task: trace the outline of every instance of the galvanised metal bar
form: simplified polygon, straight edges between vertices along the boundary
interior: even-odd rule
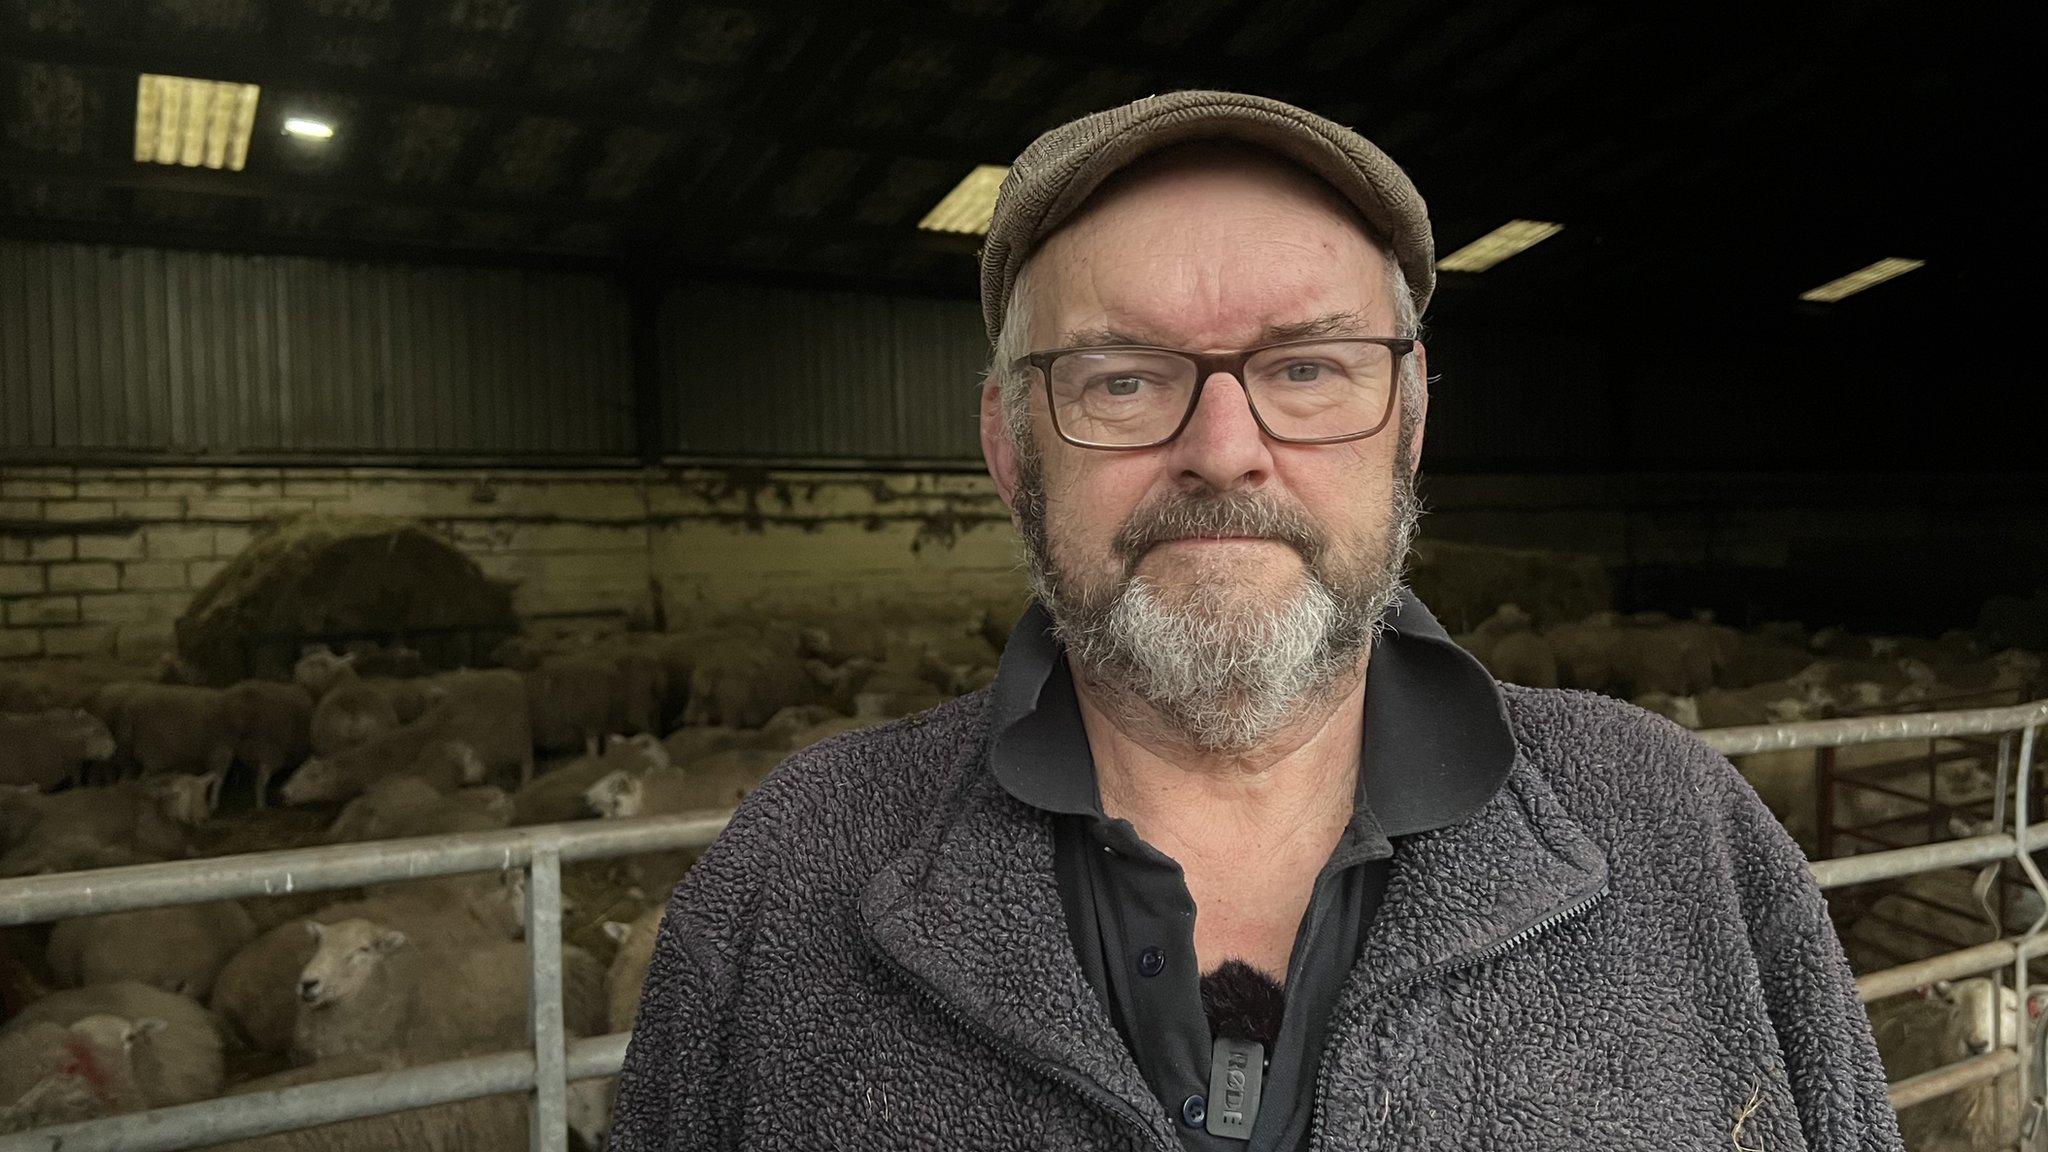
[[[1894,1110],[1901,1110],[1999,1077],[2021,1066],[2018,1054],[2013,1049],[1999,1049],[1902,1080],[1890,1087],[1889,1097]]]
[[[529,1013],[530,1041],[536,1058],[535,1090],[531,1098],[529,1114],[530,1147],[535,1152],[566,1152],[566,1087],[564,1055],[563,970],[561,935],[561,883],[559,855],[552,846],[537,847],[529,864],[526,937],[530,961]]]
[[[1966,949],[1866,974],[1856,981],[1858,998],[1866,1003],[1901,994],[1942,980],[1959,980],[1993,971],[2014,961],[2020,952],[2014,941],[2009,939],[1989,942]]]
[[[730,811],[679,816],[586,821],[465,834],[327,846],[0,880],[0,927],[118,911],[196,903],[231,898],[272,896],[520,867],[529,862],[536,847],[551,846],[564,863],[708,846],[730,819]]]
[[[1694,734],[1725,755],[1732,756],[1796,748],[1876,743],[1940,736],[1998,734],[2048,723],[2048,699],[2020,705],[1961,711],[1919,713],[1706,730]]]

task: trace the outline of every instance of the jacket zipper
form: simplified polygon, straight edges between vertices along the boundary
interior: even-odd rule
[[[876,952],[915,987],[948,1018],[1014,1061],[1067,1085],[1101,1109],[1133,1125],[1151,1147],[1169,1152],[1183,1152],[1179,1147],[1162,1145],[1149,1125],[1126,1102],[1102,1089],[1082,1074],[1043,1060],[1023,1050],[964,1014],[927,982],[880,947]]]
[[[1584,913],[1610,893],[1609,885],[1604,882],[1599,888],[1575,904],[1519,931],[1505,940],[1463,957],[1455,957],[1421,969],[1397,981],[1372,990],[1365,998],[1367,1003],[1402,990],[1422,981],[1483,963],[1526,943],[1535,936]],[[1324,1107],[1326,1084],[1332,1062],[1330,1056],[1341,1036],[1341,1031],[1333,1030],[1326,1043],[1322,1061],[1319,1066],[1309,1145],[1310,1152],[1316,1152],[1323,1147]]]

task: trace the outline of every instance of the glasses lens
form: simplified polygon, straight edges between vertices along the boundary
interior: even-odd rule
[[[1193,361],[1169,353],[1111,350],[1071,352],[1053,361],[1049,375],[1052,404],[1059,429],[1069,438],[1085,443],[1108,446],[1144,445],[1162,440],[1173,432],[1185,414],[1197,373]]]
[[[1296,439],[1316,439],[1354,435],[1379,427],[1387,415],[1394,389],[1395,354],[1385,345],[1360,341],[1336,340],[1292,345],[1261,351],[1246,364],[1245,382],[1257,412],[1274,435]]]

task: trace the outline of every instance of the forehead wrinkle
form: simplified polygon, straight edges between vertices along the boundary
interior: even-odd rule
[[[1274,321],[1266,323],[1257,333],[1251,346],[1306,338],[1371,335],[1373,324],[1360,312],[1353,310],[1339,310],[1296,321]],[[1076,348],[1112,345],[1148,345],[1172,347],[1144,334],[1144,328],[1127,329],[1108,325],[1071,328],[1060,337],[1057,347]]]

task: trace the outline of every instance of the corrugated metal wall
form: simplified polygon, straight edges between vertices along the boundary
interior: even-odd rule
[[[661,324],[666,450],[691,455],[933,460],[978,460],[978,389],[988,354],[977,305],[970,301],[944,301],[730,284],[692,284],[675,289],[662,301]]]
[[[630,454],[633,441],[627,302],[621,289],[598,276],[391,265],[0,240],[0,451],[117,450],[228,453],[264,452]]]

